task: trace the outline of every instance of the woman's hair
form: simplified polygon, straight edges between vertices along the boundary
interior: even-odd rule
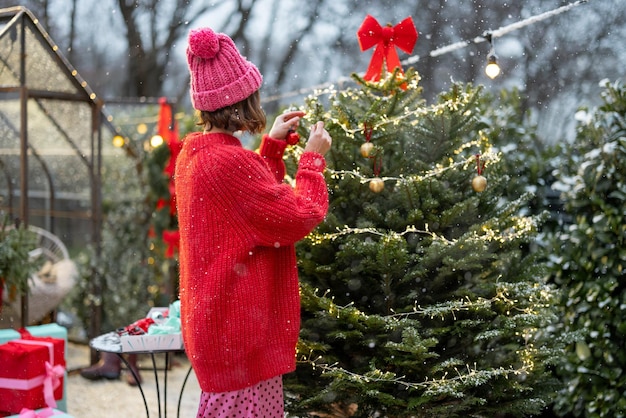
[[[246,131],[255,134],[262,133],[266,126],[266,116],[260,105],[260,94],[258,90],[245,99],[232,105],[212,111],[199,111],[199,126],[204,126],[207,130],[213,127],[233,131]]]

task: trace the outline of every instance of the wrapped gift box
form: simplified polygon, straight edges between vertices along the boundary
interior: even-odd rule
[[[55,400],[63,399],[64,393],[65,359],[65,340],[47,337],[30,337],[24,339],[12,340],[0,346],[0,410],[9,413],[19,413],[23,408],[34,409],[57,405],[46,405],[44,394],[44,381],[47,375],[46,361],[54,367],[53,373],[60,379],[59,385],[53,389],[53,396]]]
[[[19,332],[13,329],[0,329],[0,344],[3,344],[9,341],[21,338],[21,336]]]
[[[43,417],[66,418],[73,418],[73,417],[60,410],[52,408],[43,408],[34,411],[33,410],[34,414],[29,411],[24,411],[25,415],[19,414],[9,416],[5,418],[24,418],[24,416],[29,417],[27,418],[36,417],[36,418]]]
[[[46,324],[33,326],[29,326],[24,329],[34,337],[51,337],[61,339],[65,342],[65,349],[64,358],[67,358],[67,352],[68,348],[67,341],[67,337],[68,333],[66,328],[55,323]],[[9,341],[21,338],[21,334],[17,330],[11,329],[0,329],[0,344],[3,344]],[[62,399],[57,401],[57,409],[63,411],[67,411],[66,391],[65,388],[67,382],[64,378],[64,387],[63,391],[64,395]],[[2,366],[0,363],[0,369]]]
[[[62,339],[67,343],[67,329],[55,323],[33,326],[29,326],[24,329],[34,337],[50,337]],[[13,340],[21,338],[21,334],[17,330],[11,329],[0,329],[0,344]]]

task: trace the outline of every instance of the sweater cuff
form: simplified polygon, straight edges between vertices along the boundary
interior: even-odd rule
[[[299,169],[306,169],[319,172],[323,172],[326,166],[326,162],[324,158],[321,154],[314,152],[306,152],[301,155],[299,163]]]
[[[268,158],[272,158],[281,159],[287,146],[287,142],[284,140],[279,140],[272,138],[268,135],[264,134],[261,141],[260,150],[260,155]]]

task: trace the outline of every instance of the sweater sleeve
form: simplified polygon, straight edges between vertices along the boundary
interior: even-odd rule
[[[305,153],[301,156],[297,173],[295,189],[287,184],[276,181],[275,173],[268,170],[267,164],[258,154],[247,152],[232,160],[232,163],[237,165],[228,170],[229,175],[224,177],[219,192],[222,198],[227,200],[232,209],[233,223],[237,224],[236,228],[245,240],[250,240],[251,244],[276,247],[293,244],[303,238],[315,228],[325,217],[328,209],[328,192],[325,179],[322,173],[326,166],[323,155],[310,152]]]
[[[285,165],[283,159],[284,152],[287,146],[287,142],[283,140],[278,140],[270,137],[269,135],[265,134],[262,138],[259,153],[266,161],[277,182],[282,182],[285,176]]]

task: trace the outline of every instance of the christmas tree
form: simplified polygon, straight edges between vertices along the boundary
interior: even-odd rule
[[[548,369],[562,350],[562,342],[550,332],[556,319],[554,304],[559,295],[546,281],[547,272],[540,253],[530,250],[543,216],[525,214],[530,194],[509,200],[505,191],[509,182],[505,157],[494,149],[488,134],[492,131],[481,115],[485,113],[481,89],[470,85],[455,85],[430,105],[422,99],[418,75],[410,68],[405,75],[396,70],[380,81],[370,82],[356,76],[357,87],[319,91],[307,100],[305,110],[309,121],[324,120],[333,140],[333,148],[327,156],[330,209],[326,219],[298,248],[303,313],[297,371],[285,378],[288,411],[323,416],[388,417],[527,416],[541,412],[552,400],[559,384]],[[301,148],[293,146],[289,167],[293,168]]]

